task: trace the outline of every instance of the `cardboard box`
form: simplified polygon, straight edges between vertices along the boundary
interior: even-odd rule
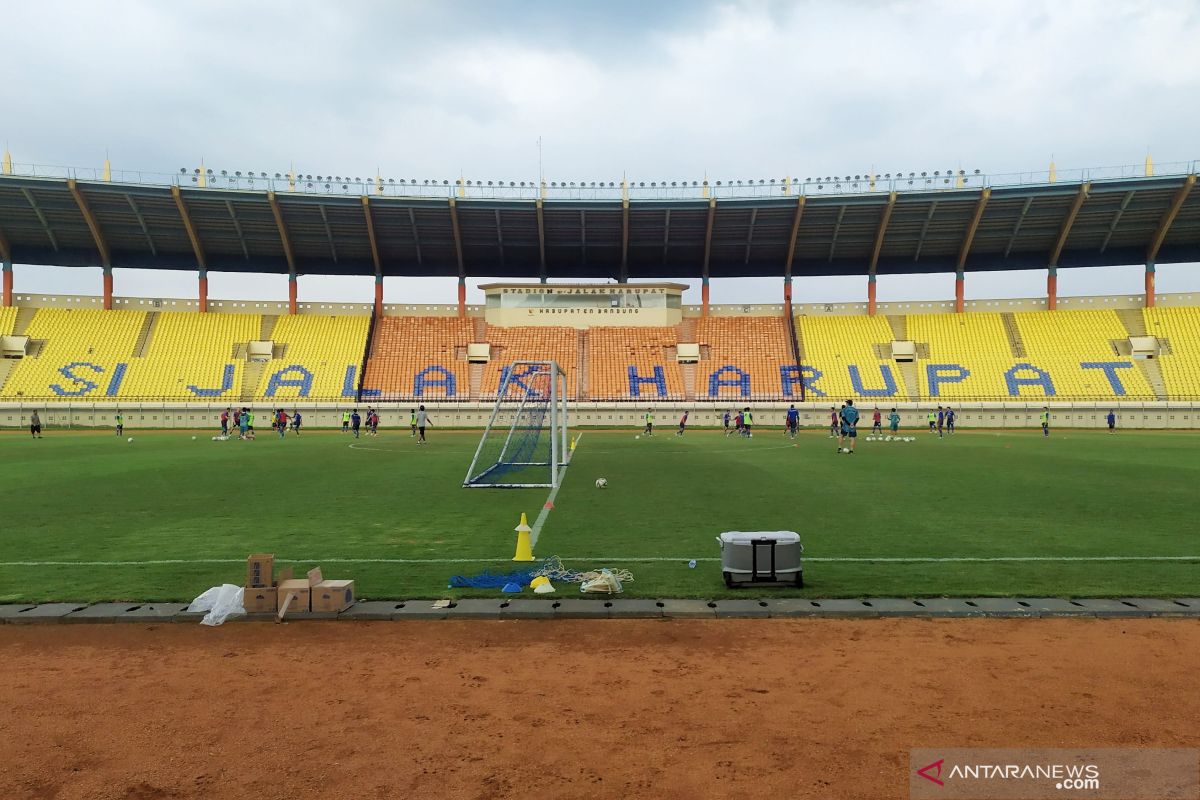
[[[355,601],[355,586],[353,580],[325,580],[311,588],[311,608],[313,612],[339,612],[351,606]]]
[[[293,579],[280,582],[277,591],[278,607],[282,608],[285,601],[289,594],[296,594],[295,599],[288,605],[285,616],[306,614],[310,612],[311,589],[307,579]]]
[[[273,576],[274,554],[256,554],[248,556],[245,587],[269,587],[274,585]]]
[[[278,591],[276,587],[247,587],[244,591],[243,605],[247,613],[275,613],[277,609]]]

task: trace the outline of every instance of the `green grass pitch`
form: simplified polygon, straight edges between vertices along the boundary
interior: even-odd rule
[[[838,455],[823,431],[805,431],[794,441],[764,428],[748,441],[705,430],[635,439],[633,431],[585,431],[534,553],[539,557],[560,555],[571,568],[626,567],[635,574],[628,595],[650,597],[937,595],[1200,596],[1200,550],[1194,491],[1200,480],[1199,438],[1192,433],[1057,431],[1047,440],[1037,432],[964,431],[944,440],[914,430],[915,443],[860,442],[855,456]],[[510,569],[519,513],[533,521],[546,500],[546,490],[463,489],[460,485],[480,432],[432,430],[428,446],[418,448],[405,431],[385,431],[378,439],[353,440],[337,431],[314,431],[282,441],[267,433],[254,442],[212,442],[211,432],[135,431],[133,443],[109,433],[50,430],[42,441],[13,432],[0,435],[0,601],[187,600],[215,583],[241,583],[247,553],[270,552],[301,570],[320,563],[327,577],[355,578],[364,598],[400,598],[498,594],[446,589],[450,575]],[[806,546],[806,589],[726,589],[722,583],[715,537],[724,530],[797,530]],[[607,477],[609,489],[594,488],[597,477]],[[1031,559],[894,561],[889,559]]]

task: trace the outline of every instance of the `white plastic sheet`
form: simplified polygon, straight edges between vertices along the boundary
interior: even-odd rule
[[[195,599],[188,608],[188,612],[207,612],[206,616],[201,620],[201,624],[212,626],[220,625],[230,617],[245,614],[243,601],[244,597],[244,591],[242,587],[230,584],[224,585],[207,590]]]

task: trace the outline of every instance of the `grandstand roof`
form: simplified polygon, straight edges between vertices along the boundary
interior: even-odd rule
[[[443,198],[325,194],[175,186],[0,175],[0,258],[30,264],[251,272],[350,275],[534,277],[593,279],[782,276],[789,265],[793,275],[885,274],[1092,266],[1200,261],[1200,194],[1193,174],[985,188],[709,199],[567,199]]]

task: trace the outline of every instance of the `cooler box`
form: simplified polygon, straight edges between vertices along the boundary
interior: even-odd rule
[[[717,537],[721,550],[722,571],[725,583],[730,587],[746,583],[785,583],[803,587],[802,566],[803,547],[798,533],[790,531],[774,532],[726,532]]]

